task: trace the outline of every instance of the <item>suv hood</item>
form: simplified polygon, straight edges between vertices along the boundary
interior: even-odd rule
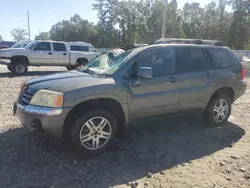
[[[64,93],[70,91],[86,87],[90,87],[99,85],[112,84],[112,85],[115,83],[112,77],[109,77],[95,76],[77,71],[71,71],[69,72],[61,73],[45,76],[40,77],[32,79],[26,82],[27,86],[37,91],[41,89],[47,89]]]

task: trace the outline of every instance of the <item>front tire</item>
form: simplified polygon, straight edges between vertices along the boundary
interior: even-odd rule
[[[106,110],[94,110],[89,112],[88,112],[78,119],[73,127],[72,127],[70,135],[72,140],[76,147],[82,151],[84,155],[92,155],[99,154],[105,151],[113,145],[117,136],[118,126],[116,118],[108,111]]]
[[[24,63],[15,63],[12,68],[14,70],[12,72],[18,75],[20,75],[26,73],[28,70],[28,68],[26,64]]]
[[[227,122],[229,117],[231,113],[231,102],[230,98],[226,95],[224,94],[220,94],[222,95],[217,96],[211,100],[209,104],[205,113],[205,116],[209,123],[213,126],[217,127],[221,126]]]

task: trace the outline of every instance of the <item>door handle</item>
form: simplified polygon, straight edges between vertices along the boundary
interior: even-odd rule
[[[52,55],[52,52],[47,53],[50,55]]]
[[[175,77],[171,77],[169,78],[171,83],[175,83],[176,82],[176,78]]]
[[[67,53],[63,53],[63,55],[67,55]]]

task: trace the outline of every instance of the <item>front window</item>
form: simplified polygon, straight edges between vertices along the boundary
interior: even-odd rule
[[[84,67],[81,69],[79,70],[83,72],[88,72],[100,75],[111,75],[113,74],[130,59],[136,55],[144,49],[145,48],[138,48],[136,49],[127,51],[119,54],[115,53],[115,51],[106,53],[101,55],[94,59]]]
[[[34,50],[37,51],[51,51],[51,47],[49,42],[40,42],[35,46]]]

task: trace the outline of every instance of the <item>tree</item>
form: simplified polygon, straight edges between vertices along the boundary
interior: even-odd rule
[[[12,35],[14,40],[16,41],[20,41],[25,40],[27,35],[28,35],[27,30],[17,27],[18,28],[16,28],[11,31],[11,35]]]
[[[47,32],[40,32],[42,33],[38,33],[40,34],[35,36],[35,40],[48,40],[49,38],[49,33]]]
[[[72,17],[68,20],[63,20],[53,25],[49,33],[50,39],[68,41],[82,41],[89,42],[98,47],[105,47],[109,48],[123,46],[133,43],[146,43],[151,44],[161,37],[161,32],[163,17],[164,5],[163,0],[101,0],[94,0],[93,9],[97,11],[99,22],[95,24],[83,19],[77,14]],[[178,0],[169,0],[166,23],[166,37],[189,38],[196,38],[220,40],[231,48],[240,49],[249,48],[250,40],[250,27],[249,0],[223,0],[213,1],[207,4],[203,7],[198,3],[186,3],[181,10],[178,7]],[[227,6],[231,6],[229,9]]]
[[[247,1],[239,0],[233,0],[232,5],[233,11],[234,9],[233,15],[233,19],[230,30],[230,38],[229,43],[232,48],[237,49],[244,49],[250,39],[250,37],[248,33],[250,32],[250,24],[249,17],[250,19],[247,9],[248,11],[249,6],[247,3]]]
[[[1,35],[0,36],[0,41],[3,41],[3,39]]]
[[[92,23],[91,23],[87,20],[82,19],[79,15],[76,14],[68,20],[64,20],[55,24],[52,26],[50,31],[49,32],[49,38],[53,40],[62,41],[80,41],[89,42],[95,45],[99,42],[97,42],[98,34],[98,30],[96,26]]]

